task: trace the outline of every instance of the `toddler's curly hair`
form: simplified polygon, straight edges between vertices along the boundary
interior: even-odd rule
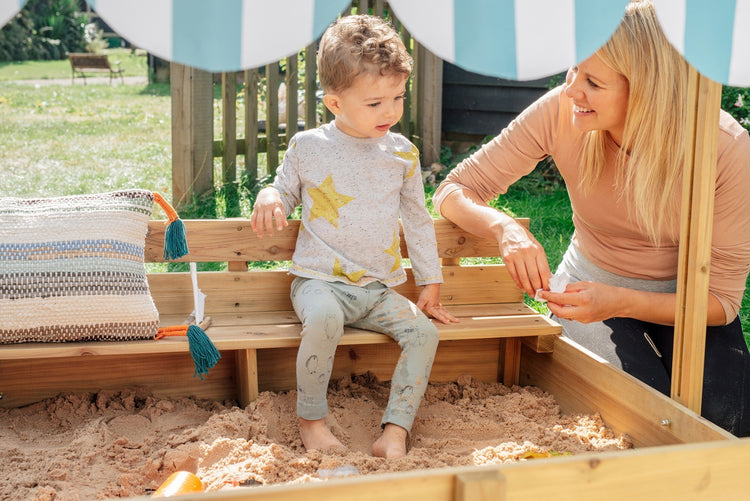
[[[383,18],[367,15],[352,15],[343,17],[332,23],[321,38],[318,51],[318,70],[322,89],[328,93],[335,93],[351,86],[355,78],[364,73],[372,73],[382,75],[410,75],[413,61],[396,31]]]

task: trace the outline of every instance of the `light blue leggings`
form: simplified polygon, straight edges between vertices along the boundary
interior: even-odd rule
[[[400,344],[402,351],[392,377],[390,396],[381,424],[392,423],[410,430],[427,385],[439,338],[437,328],[412,302],[379,282],[374,282],[364,287],[297,277],[292,283],[291,297],[294,308],[302,323],[302,338],[297,357],[297,415],[305,419],[314,420],[323,418],[328,411],[326,395],[336,349],[342,336],[345,325],[387,334]]]

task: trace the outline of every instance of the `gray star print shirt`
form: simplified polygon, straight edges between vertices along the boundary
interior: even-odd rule
[[[301,227],[289,272],[294,275],[363,286],[377,280],[392,288],[406,281],[406,274],[401,264],[399,233],[399,217],[401,221],[416,284],[443,283],[432,218],[426,208],[419,161],[418,150],[402,135],[390,132],[380,138],[357,138],[343,133],[331,122],[318,128],[301,132],[293,136],[272,186],[281,194],[286,217],[302,204]]]

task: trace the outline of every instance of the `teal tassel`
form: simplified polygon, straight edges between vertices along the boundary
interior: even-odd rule
[[[185,226],[182,220],[178,218],[168,224],[165,234],[164,253],[164,259],[169,260],[175,260],[189,253],[186,236]]]
[[[222,357],[203,329],[196,325],[189,325],[187,333],[191,355],[194,361],[195,367],[195,371],[194,378],[197,374],[203,381],[203,374],[208,375],[208,369],[212,368],[218,361]]]

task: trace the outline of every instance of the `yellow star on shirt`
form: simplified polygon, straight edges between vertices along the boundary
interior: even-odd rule
[[[396,271],[399,267],[401,263],[400,246],[398,236],[394,230],[393,242],[392,246],[384,250],[386,253],[394,257],[395,261],[391,271],[392,272]]]
[[[410,171],[406,174],[405,178],[411,177],[415,172],[418,163],[419,157],[419,151],[413,144],[411,150],[408,152],[395,151],[394,154],[408,161],[412,161],[412,167]]]
[[[323,217],[328,221],[336,228],[338,228],[338,209],[355,199],[351,197],[336,192],[332,177],[330,174],[317,188],[307,188],[307,191],[313,202],[310,212],[309,220],[311,221],[319,217]]]
[[[352,282],[358,282],[365,274],[367,270],[361,270],[354,272],[350,273],[346,273],[338,260],[339,259],[335,259],[333,270],[333,276],[343,276],[347,278]]]

